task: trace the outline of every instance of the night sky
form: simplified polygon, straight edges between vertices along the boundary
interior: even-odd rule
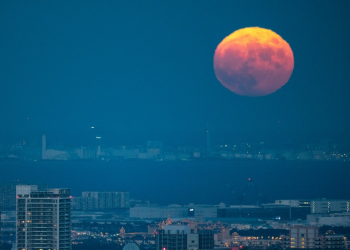
[[[210,124],[211,130],[222,136],[246,134],[272,136],[279,132],[286,134],[312,133],[324,135],[328,133],[347,134],[350,122],[350,59],[349,43],[350,39],[350,2],[345,0],[333,1],[180,1],[60,1],[38,1],[0,1],[0,134],[5,135],[24,135],[30,133],[65,134],[83,134],[92,126],[100,127],[107,134],[128,138],[139,135],[144,139],[164,139],[173,135],[204,134],[205,124]],[[245,97],[234,94],[221,85],[214,75],[213,58],[216,47],[225,37],[239,28],[257,26],[273,30],[289,43],[293,51],[295,63],[294,71],[288,83],[275,93],[262,97]]]

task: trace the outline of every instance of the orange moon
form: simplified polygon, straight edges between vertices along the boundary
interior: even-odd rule
[[[294,67],[294,59],[292,50],[288,43],[277,34],[271,30],[257,27],[250,27],[237,30],[222,40],[215,50],[214,61],[214,70],[217,78],[221,84],[234,93],[245,96],[264,96],[272,93],[276,91],[286,84],[290,78]]]

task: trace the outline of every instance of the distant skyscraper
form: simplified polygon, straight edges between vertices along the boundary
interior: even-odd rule
[[[209,124],[207,124],[206,127],[206,131],[205,135],[206,139],[206,143],[205,152],[207,157],[210,156],[211,149],[211,145],[210,136]]]
[[[17,234],[16,239],[17,250],[40,250],[71,250],[71,208],[70,189],[48,189],[45,191],[38,191],[38,187],[33,185],[18,185],[16,188],[17,201],[16,218],[17,218],[16,229]]]

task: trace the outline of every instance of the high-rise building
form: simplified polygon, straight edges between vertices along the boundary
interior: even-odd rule
[[[70,189],[48,189],[45,191],[39,191],[37,186],[33,185],[18,185],[16,188],[16,196],[17,200],[16,204],[16,217],[17,221],[16,226],[16,230],[17,234],[16,239],[17,250],[71,250],[71,204]]]
[[[156,250],[195,250],[214,249],[214,236],[212,230],[201,230],[197,233],[191,232],[190,226],[184,225],[165,225],[163,230],[158,230],[156,233]]]

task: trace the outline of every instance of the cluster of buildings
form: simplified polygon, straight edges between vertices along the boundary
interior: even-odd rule
[[[164,143],[156,141],[147,141],[145,148],[140,146],[131,148],[124,146],[109,148],[102,148],[100,144],[93,148],[89,147],[82,147],[71,149],[60,149],[62,150],[54,149],[50,149],[46,147],[46,135],[42,135],[42,145],[41,160],[70,160],[85,159],[114,160],[137,159],[158,159],[160,155],[163,155],[162,149]]]
[[[336,234],[331,230],[320,233],[320,227],[307,225],[300,221],[294,221],[279,223],[271,221],[261,220],[259,225],[247,222],[219,221],[214,222],[209,220],[205,221],[200,221],[187,218],[174,220],[173,221],[169,216],[167,220],[160,221],[156,224],[149,224],[147,231],[138,232],[125,230],[122,226],[118,235],[101,234],[101,237],[125,243],[135,241],[138,245],[147,242],[147,245],[152,245],[152,249],[157,249],[161,250],[168,249],[178,250],[217,249],[225,250],[240,249],[334,249],[349,249],[350,244],[349,237],[350,231],[347,235],[341,234]],[[102,227],[106,227],[106,221],[97,220],[101,224],[99,231]],[[80,231],[80,235],[91,235],[91,232]],[[132,220],[124,219],[123,223],[134,223]],[[138,235],[143,236],[140,238],[132,238]]]
[[[334,145],[330,146],[308,144],[296,149],[275,149],[266,147],[264,142],[257,144],[251,144],[243,142],[231,145],[226,144],[211,147],[210,133],[207,128],[205,135],[205,147],[187,146],[182,146],[175,149],[168,150],[164,150],[163,141],[147,141],[145,146],[131,147],[124,146],[109,148],[103,148],[99,145],[95,148],[82,147],[71,150],[46,149],[46,134],[42,138],[42,160],[59,160],[82,159],[117,160],[134,159],[144,159],[162,161],[166,161],[187,160],[205,158],[238,159],[271,160],[281,159],[288,160],[337,160],[346,161],[350,160],[350,153],[342,152],[338,151]],[[96,136],[97,142],[102,137]]]
[[[108,147],[104,145],[101,135],[95,135],[93,146],[85,146],[73,148],[55,147],[47,147],[46,139],[46,135],[42,136],[41,148],[37,146],[32,148],[24,141],[20,143],[13,145],[9,148],[0,145],[0,158],[28,160],[118,160],[137,159],[163,161],[179,161],[207,158],[222,159],[243,159],[266,160],[276,160],[280,159],[289,160],[350,161],[350,152],[337,146],[333,143],[307,144],[281,148],[281,146],[276,147],[266,145],[265,142],[253,143],[244,142],[240,141],[232,144],[222,144],[211,146],[210,131],[206,128],[205,139],[205,144],[198,146],[192,146],[164,147],[163,141],[147,141],[145,145]]]
[[[349,220],[350,208],[350,200],[312,199],[308,200],[276,200],[275,203],[262,204],[261,206],[247,205],[241,205],[227,206],[222,203],[218,205],[198,205],[194,204],[184,205],[171,205],[167,206],[149,205],[137,205],[130,208],[130,217],[142,219],[149,218],[163,218],[169,215],[176,218],[192,218],[203,219],[228,218],[226,219],[234,218],[280,220],[298,220],[296,219],[307,220],[313,224],[324,223],[321,225],[334,225],[338,224],[350,226]]]
[[[114,241],[120,244],[147,242],[148,249],[163,250],[201,250],[218,249],[222,250],[247,249],[349,249],[350,245],[349,237],[350,232],[341,234],[332,231],[320,232],[326,226],[336,228],[350,228],[350,212],[349,208],[350,200],[329,200],[325,199],[305,200],[277,200],[273,203],[260,206],[227,206],[222,203],[218,205],[200,205],[196,204],[160,206],[148,204],[130,205],[130,192],[82,192],[82,197],[72,197],[69,189],[41,189],[36,185],[17,185],[15,192],[15,212],[5,211],[1,214],[1,220],[11,226],[11,216],[14,216],[13,229],[6,228],[17,236],[13,245],[12,250],[34,249],[57,250],[72,249],[72,244],[80,244],[84,239],[104,237],[106,241]],[[108,224],[125,225],[113,235],[103,232],[104,228],[108,228]],[[127,226],[136,223],[147,224],[147,228],[140,228],[134,231]],[[7,190],[12,193],[12,188]]]

